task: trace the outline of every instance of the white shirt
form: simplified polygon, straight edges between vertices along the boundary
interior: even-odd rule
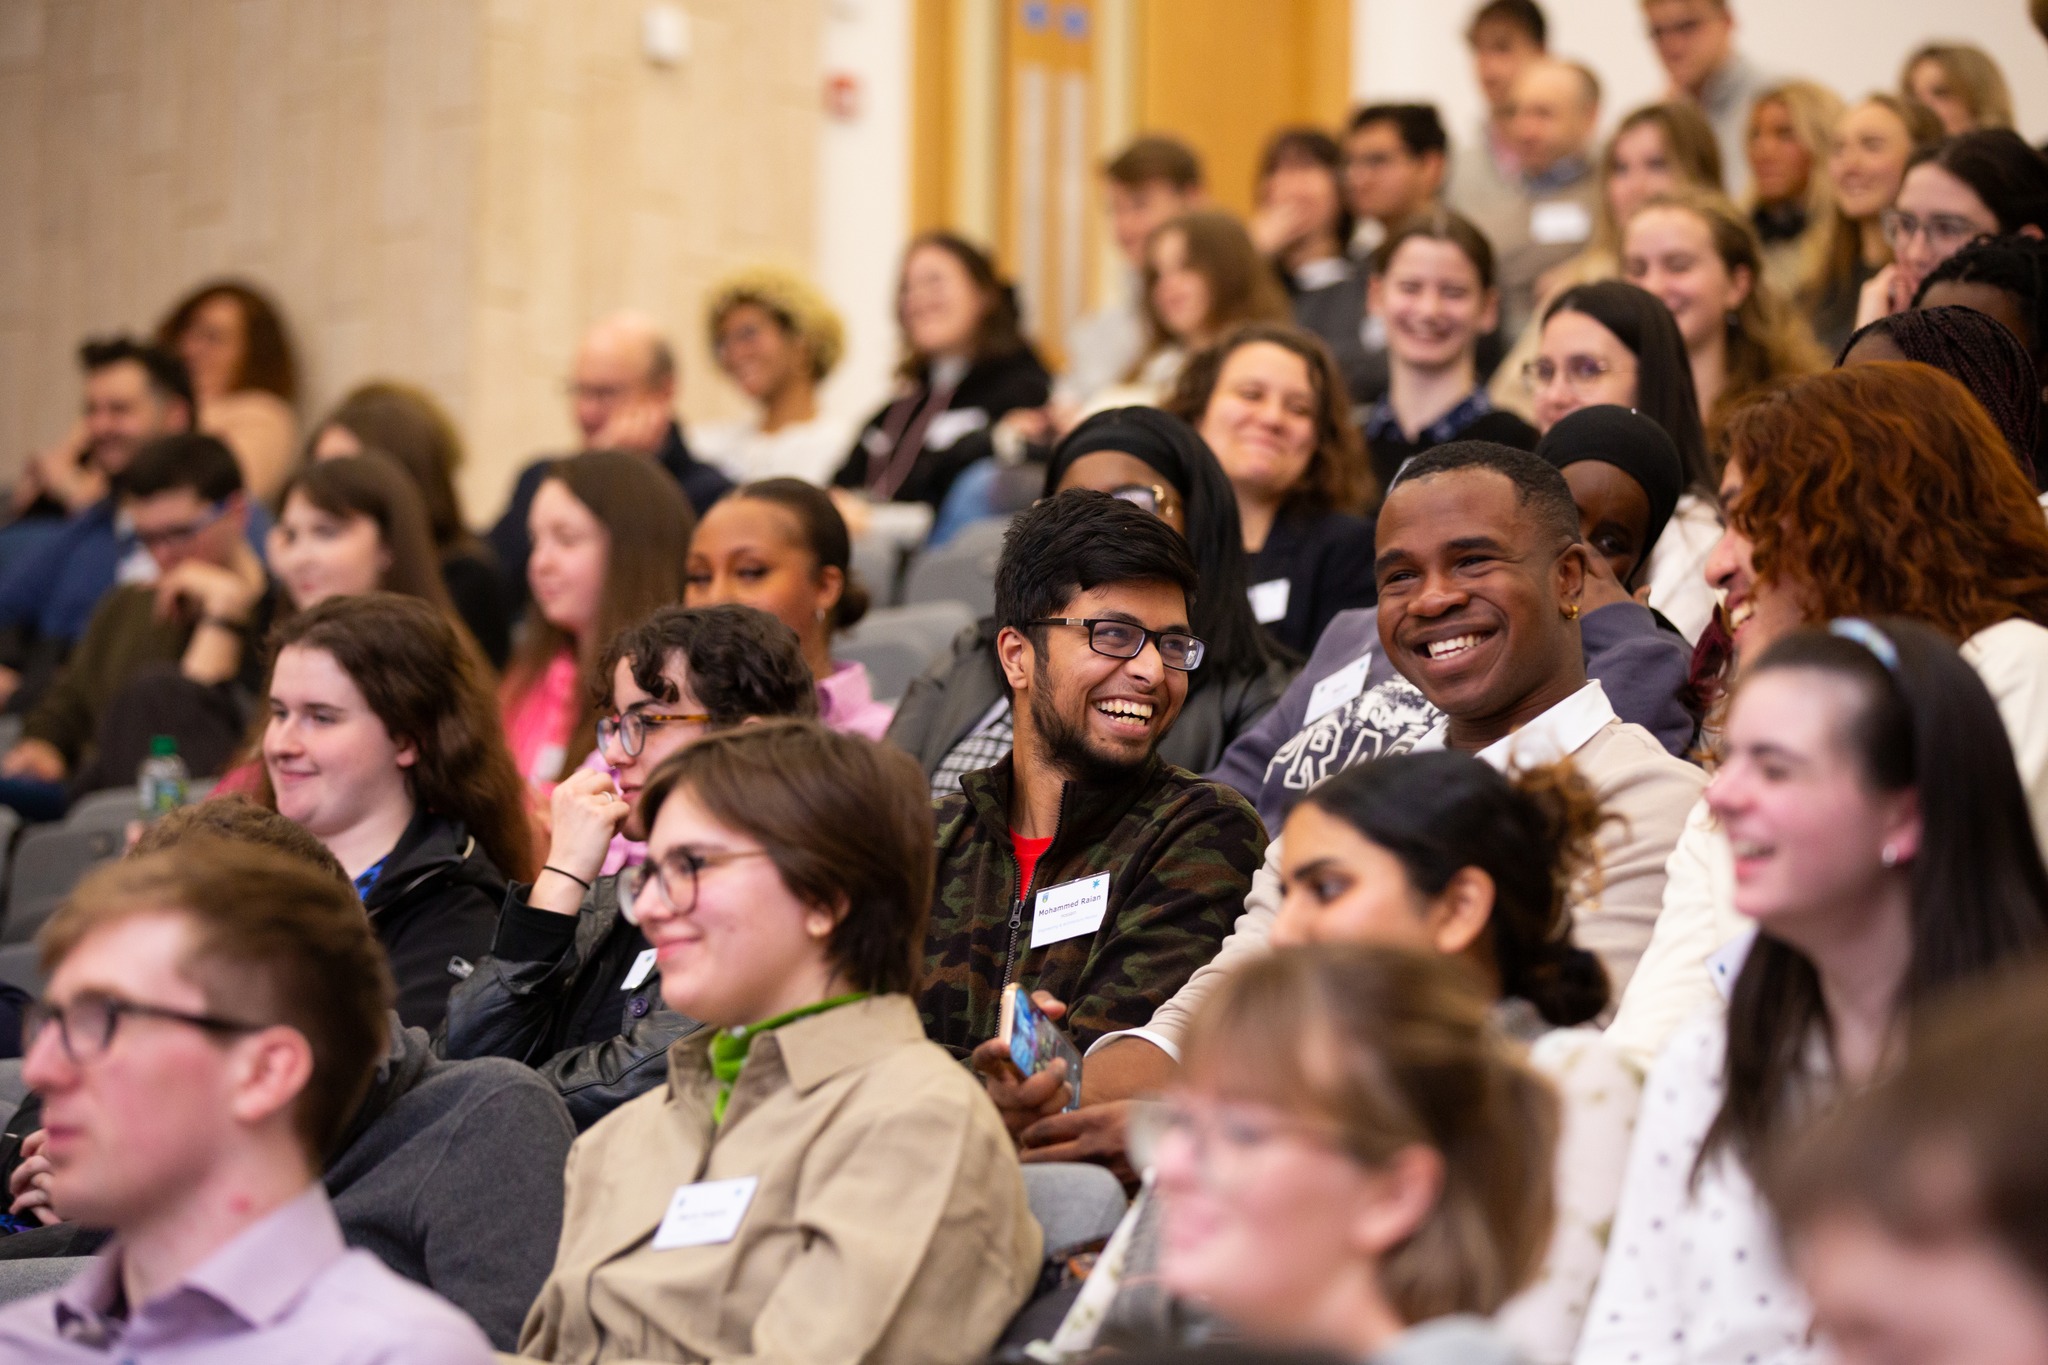
[[[694,453],[740,483],[776,477],[791,477],[820,486],[827,485],[852,446],[852,435],[840,424],[821,419],[791,424],[771,433],[762,430],[759,413],[744,420],[712,424],[692,424],[689,435]]]
[[[1691,492],[1681,494],[1673,514],[1651,551],[1645,580],[1650,588],[1649,604],[1676,626],[1689,644],[1695,643],[1712,617],[1719,597],[1704,575],[1707,561],[1724,532],[1718,511],[1712,503]]]
[[[1805,1365],[1828,1357],[1808,1341],[1812,1310],[1781,1259],[1775,1223],[1743,1164],[1724,1151],[1691,1183],[1692,1167],[1723,1096],[1724,1019],[1717,1009],[1683,1027],[1660,1056],[1645,1086],[1605,1266],[1579,1341],[1575,1365]]]

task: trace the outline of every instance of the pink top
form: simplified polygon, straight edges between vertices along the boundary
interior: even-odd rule
[[[575,711],[580,669],[573,652],[565,650],[556,656],[536,681],[523,695],[502,697],[503,717],[507,741],[519,772],[536,792],[545,797],[563,774],[569,730]]]
[[[893,705],[874,700],[867,670],[859,662],[841,662],[829,674],[818,682],[819,720],[829,729],[878,741],[882,739],[893,716]]]

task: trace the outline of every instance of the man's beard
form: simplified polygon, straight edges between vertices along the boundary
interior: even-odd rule
[[[1127,760],[1105,756],[1088,743],[1085,714],[1078,724],[1070,722],[1055,706],[1042,658],[1036,669],[1029,710],[1042,756],[1069,780],[1091,785],[1114,783],[1127,777],[1151,756],[1153,746],[1149,743],[1137,759]]]

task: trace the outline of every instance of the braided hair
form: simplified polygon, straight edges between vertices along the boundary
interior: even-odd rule
[[[1836,361],[1838,369],[1863,339],[1875,335],[1887,337],[1907,360],[1924,363],[1951,375],[1965,386],[1990,416],[2030,478],[2035,475],[2034,454],[2041,432],[2041,381],[2028,350],[2004,324],[1972,308],[1951,306],[1908,311],[1881,318],[1852,334]]]

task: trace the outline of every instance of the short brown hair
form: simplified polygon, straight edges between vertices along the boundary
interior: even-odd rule
[[[452,477],[465,458],[460,433],[446,410],[425,390],[399,381],[375,380],[353,389],[312,432],[307,445],[307,459],[322,430],[336,426],[352,434],[362,446],[380,451],[395,460],[418,485],[435,545],[443,550],[458,547],[474,550],[481,545],[465,526]]]
[[[1252,322],[1237,326],[1215,343],[1189,358],[1162,408],[1199,429],[1229,356],[1242,347],[1261,342],[1277,345],[1302,359],[1315,394],[1316,447],[1300,482],[1288,494],[1289,505],[1319,511],[1358,512],[1375,508],[1380,496],[1356,425],[1351,417],[1349,389],[1333,356],[1320,337],[1290,323]]]
[[[1201,163],[1196,153],[1182,141],[1171,136],[1152,134],[1138,137],[1103,165],[1103,176],[1118,185],[1133,189],[1149,183],[1163,183],[1184,194],[1200,189],[1203,181]]]
[[[1490,1003],[1466,967],[1438,954],[1378,946],[1324,945],[1280,950],[1246,965],[1223,982],[1192,1023],[1186,1043],[1186,1075],[1213,1080],[1230,1093],[1334,1124],[1341,1149],[1367,1168],[1378,1168],[1412,1145],[1434,1149],[1444,1161],[1443,1185],[1435,1205],[1408,1238],[1379,1262],[1380,1285],[1397,1313],[1408,1323],[1456,1313],[1490,1314],[1535,1277],[1549,1239],[1554,1213],[1552,1168],[1559,1121],[1557,1100],[1550,1087],[1513,1056],[1490,1022]]]
[[[814,722],[779,719],[712,734],[669,758],[655,771],[642,796],[643,819],[651,830],[663,804],[675,790],[684,789],[716,819],[761,841],[788,889],[807,904],[827,907],[847,903],[827,945],[831,958],[857,989],[877,993],[912,993],[921,975],[925,932],[934,886],[936,833],[927,784],[916,761],[900,749],[828,730]]]
[[[37,936],[43,970],[49,974],[91,933],[143,914],[180,914],[191,927],[191,943],[176,971],[202,991],[208,1012],[261,1025],[289,1027],[305,1037],[312,1054],[312,1076],[294,1103],[293,1121],[311,1169],[320,1169],[358,1107],[386,1050],[394,989],[386,959],[354,894],[327,873],[288,853],[243,842],[196,836],[166,851],[120,860],[88,875]]]
[[[296,858],[323,871],[354,894],[353,880],[327,846],[300,824],[237,793],[180,807],[145,827],[125,856],[137,858],[175,848],[194,838],[212,838],[265,847]]]
[[[389,564],[378,577],[381,589],[421,599],[454,618],[455,610],[442,575],[441,561],[418,484],[395,459],[380,449],[366,448],[358,454],[314,461],[301,466],[290,478],[277,502],[280,513],[293,495],[304,498],[314,509],[345,522],[358,516],[373,521]]]

